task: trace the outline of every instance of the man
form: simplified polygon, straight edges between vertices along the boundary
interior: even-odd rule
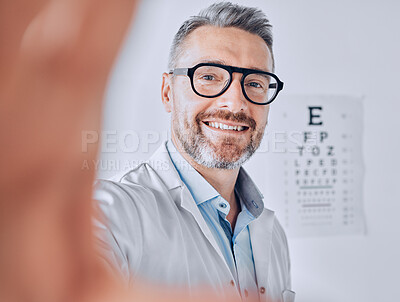
[[[163,144],[147,163],[138,166],[114,181],[99,181],[96,197],[107,220],[102,223],[98,221],[99,233],[106,256],[128,279],[135,277],[165,284],[186,286],[190,289],[205,285],[223,293],[233,289],[243,299],[259,299],[263,301],[293,301],[294,293],[290,291],[290,265],[286,237],[273,212],[264,208],[263,197],[241,165],[254,153],[260,144],[268,118],[269,106],[284,85],[273,72],[274,66],[272,47],[271,25],[260,10],[223,2],[212,5],[184,23],[175,36],[171,50],[169,66],[171,72],[163,74],[162,99],[166,111],[171,113],[171,140]]]

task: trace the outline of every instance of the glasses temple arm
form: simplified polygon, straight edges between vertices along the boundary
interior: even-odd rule
[[[180,75],[187,75],[188,73],[188,68],[177,68],[172,70],[171,71],[170,69],[169,74]]]

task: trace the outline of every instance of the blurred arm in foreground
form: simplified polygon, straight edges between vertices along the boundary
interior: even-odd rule
[[[91,196],[94,170],[81,170],[82,161],[96,159],[97,146],[85,153],[81,151],[81,130],[96,130],[100,128],[102,99],[107,78],[138,1],[118,0],[111,1],[95,0],[18,0],[12,1],[0,0],[0,137],[2,144],[0,163],[0,301],[125,301],[160,300],[161,294],[139,286],[129,292],[124,291],[96,259],[93,245],[91,216],[92,212]],[[163,291],[162,300],[182,298],[178,292],[169,292],[167,297]]]
[[[102,97],[108,74],[132,15],[136,1],[95,1],[91,0],[45,1],[18,1],[1,1],[0,8],[1,31],[0,35],[1,53],[0,91],[1,95],[0,130],[2,144],[0,184],[1,246],[0,271],[1,301],[77,301],[75,295],[80,295],[90,288],[91,282],[98,283],[103,275],[97,273],[98,268],[94,260],[91,239],[91,192],[94,171],[81,171],[80,166],[83,159],[95,159],[97,147],[86,153],[81,153],[80,132],[85,129],[99,129],[100,124]]]

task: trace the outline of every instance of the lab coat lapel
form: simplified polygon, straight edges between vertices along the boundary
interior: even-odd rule
[[[261,215],[249,225],[250,235],[253,253],[253,256],[257,280],[258,288],[262,287],[267,288],[268,280],[268,275],[271,257],[272,235],[274,220],[275,219],[274,212],[265,208]],[[266,295],[261,295],[260,298],[261,301],[266,301]]]
[[[216,251],[223,261],[225,263],[226,263],[221,251],[215,239],[203,217],[190,192],[186,186],[183,186],[182,189],[180,198],[181,198],[180,202],[182,207],[186,210],[191,213],[201,230],[204,235]],[[228,265],[227,267],[230,272]]]
[[[200,228],[203,234],[207,239],[226,265],[228,271],[230,272],[230,270],[215,239],[196,204],[190,192],[181,180],[178,173],[173,164],[169,156],[166,146],[166,141],[159,148],[150,159],[148,163],[157,173],[169,191],[177,206],[180,206],[191,214]],[[175,190],[181,190],[180,194]]]

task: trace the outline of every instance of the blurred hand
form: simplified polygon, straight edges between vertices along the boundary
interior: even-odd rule
[[[84,160],[96,160],[98,146],[94,144],[88,152],[81,152],[81,132],[86,130],[99,131],[104,90],[109,73],[137,4],[135,0],[0,0],[0,138],[1,144],[0,169],[0,300],[9,302],[24,301],[52,302],[61,301],[187,301],[189,297],[177,289],[158,288],[138,282],[133,289],[123,288],[119,278],[113,275],[97,260],[92,242],[92,185],[95,175],[93,170],[80,169]],[[199,294],[189,299],[195,301],[215,300],[219,298],[199,290]]]

